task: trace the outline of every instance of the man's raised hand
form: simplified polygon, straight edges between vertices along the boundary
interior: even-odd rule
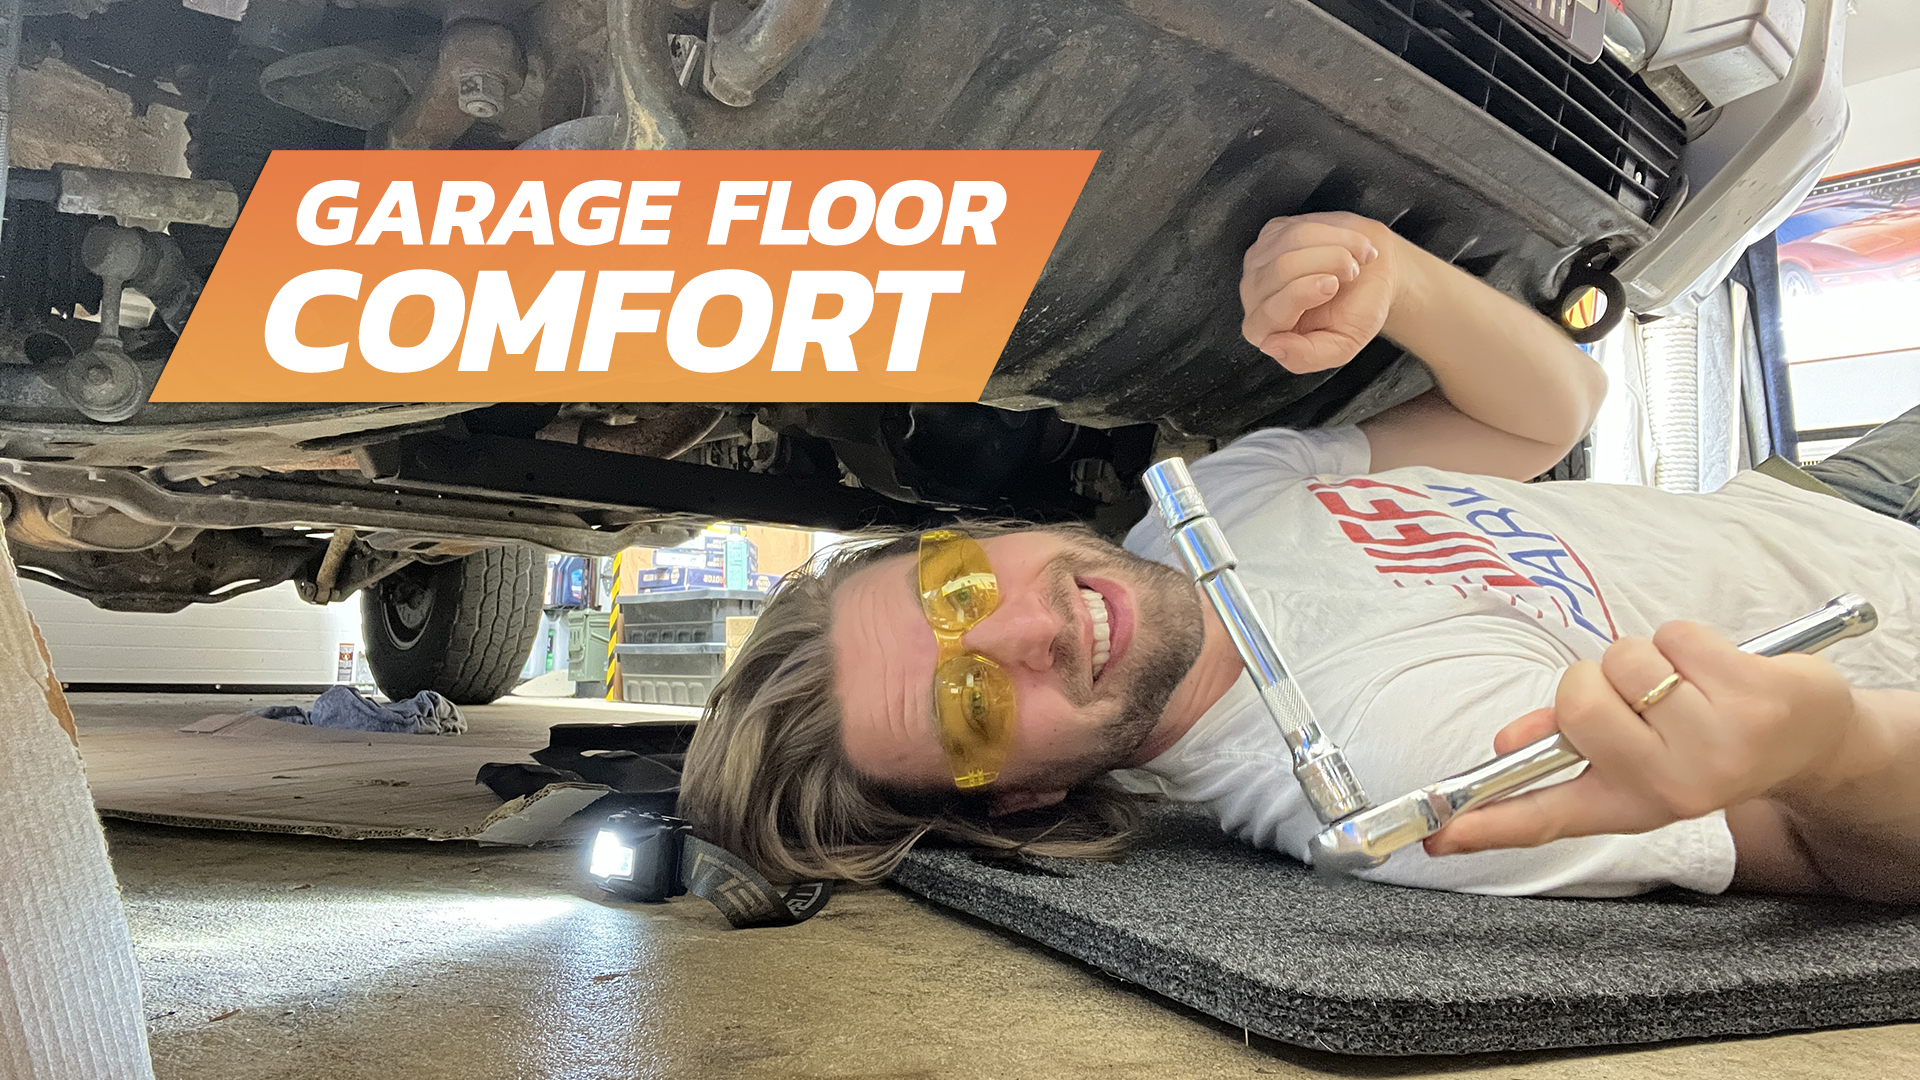
[[[1810,656],[1759,657],[1744,653],[1722,636],[1698,624],[1675,622],[1662,626],[1652,639],[1624,638],[1612,645],[1598,663],[1584,660],[1563,675],[1554,706],[1517,719],[1496,736],[1495,752],[1508,753],[1559,730],[1589,762],[1584,772],[1571,780],[1509,798],[1460,816],[1425,842],[1430,855],[1460,854],[1494,848],[1529,847],[1568,837],[1641,832],[1821,782],[1822,770],[1833,763],[1856,726],[1853,691],[1829,663]],[[1640,714],[1632,706],[1676,671],[1683,681]]]
[[[1349,213],[1320,213],[1272,219],[1245,255],[1240,292],[1244,311],[1243,336],[1295,374],[1317,371],[1347,364],[1383,327],[1398,290],[1397,237],[1381,223]]]

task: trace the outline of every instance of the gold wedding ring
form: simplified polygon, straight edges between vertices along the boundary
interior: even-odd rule
[[[1651,690],[1630,706],[1635,713],[1644,715],[1648,710],[1666,698],[1683,680],[1679,673],[1673,672],[1662,680]]]

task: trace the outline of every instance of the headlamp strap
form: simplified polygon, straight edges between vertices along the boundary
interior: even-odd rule
[[[794,884],[784,894],[743,860],[720,847],[687,834],[682,849],[681,878],[688,892],[715,905],[736,929],[791,925],[805,921],[824,907],[832,895],[831,881],[810,881]]]

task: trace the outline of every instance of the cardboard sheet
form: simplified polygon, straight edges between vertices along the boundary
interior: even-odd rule
[[[449,737],[340,731],[228,713],[180,724],[182,704],[156,697],[152,709],[116,708],[105,719],[81,723],[81,746],[95,803],[102,816],[186,826],[318,835],[347,839],[473,840],[484,843],[529,844],[566,835],[567,820],[600,799],[610,789],[591,784],[562,784],[505,804],[474,778],[486,762],[520,760],[546,744],[549,724],[587,719],[626,723],[652,718],[684,720],[683,710],[645,712],[551,708],[513,701],[472,711],[476,718],[468,735]]]

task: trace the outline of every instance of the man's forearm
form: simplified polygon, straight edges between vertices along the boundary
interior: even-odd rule
[[[1855,690],[1855,732],[1829,761],[1774,794],[1773,800],[1798,837],[1809,860],[1842,893],[1867,899],[1909,902],[1920,899],[1920,692],[1896,690]]]
[[[1405,274],[1382,332],[1430,366],[1442,393],[1458,411],[1494,429],[1549,445],[1569,445],[1587,433],[1606,391],[1604,372],[1551,322],[1525,306],[1402,239],[1394,238]]]

